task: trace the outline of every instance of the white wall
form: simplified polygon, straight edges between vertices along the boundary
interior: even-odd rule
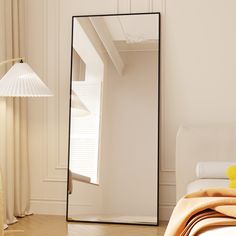
[[[179,125],[189,123],[193,124],[200,123],[234,123],[236,116],[235,100],[236,54],[236,34],[234,29],[236,1],[232,0],[227,1],[221,0],[177,0],[132,1],[132,11],[150,11],[153,1],[153,11],[162,11],[162,95],[161,170],[161,185],[160,189],[161,199],[161,218],[166,219],[175,203],[175,136]],[[70,54],[71,15],[98,13],[117,13],[117,0],[44,0],[40,1],[34,0],[27,0],[28,16],[27,26],[28,59],[33,68],[40,74],[53,90],[55,97],[43,100],[30,100],[29,127],[31,168],[32,178],[32,204],[35,212],[64,213],[66,188],[65,183],[65,172],[67,153],[67,128],[68,96],[69,92],[68,83],[69,76]],[[129,12],[129,0],[119,0],[120,6],[119,12]]]
[[[219,124],[235,123],[236,117],[236,108],[235,104],[236,98],[235,92],[236,82],[236,61],[235,59],[236,47],[235,43],[236,37],[235,25],[236,17],[234,10],[236,6],[236,2],[232,0],[226,2],[222,0],[212,0],[208,1],[198,0],[191,1],[187,0],[166,0],[165,14],[162,27],[163,44],[162,77],[162,136],[161,170],[162,182],[168,180],[167,185],[163,186],[163,203],[169,204],[172,200],[174,204],[175,176],[175,138],[178,127],[182,124]],[[182,170],[186,170],[185,165]]]

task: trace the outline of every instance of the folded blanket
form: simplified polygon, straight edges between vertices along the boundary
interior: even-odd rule
[[[177,204],[173,212],[170,220],[164,236],[192,236],[196,235],[201,231],[203,231],[215,226],[221,226],[236,225],[236,189],[222,188],[212,188],[203,190],[193,193],[187,195],[181,199]]]

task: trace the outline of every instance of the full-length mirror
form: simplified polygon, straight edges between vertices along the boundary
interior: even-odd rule
[[[105,222],[133,224],[158,225],[158,201],[159,190],[158,185],[159,119],[160,45],[160,13],[148,13],[146,14],[130,14],[87,16],[75,16],[72,20],[71,75],[70,121],[67,212],[67,221]]]

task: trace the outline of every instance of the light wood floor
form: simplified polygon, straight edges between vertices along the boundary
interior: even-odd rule
[[[66,223],[64,216],[55,216],[37,215],[34,215],[19,219],[19,222],[15,224],[10,226],[9,229],[20,229],[24,230],[24,233],[12,234],[10,235],[17,236],[78,236],[163,236],[166,227],[166,223],[161,223],[161,226],[157,227],[153,226],[144,226],[122,225],[107,224],[81,223]]]

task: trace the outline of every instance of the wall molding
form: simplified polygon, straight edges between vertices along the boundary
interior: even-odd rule
[[[43,29],[44,37],[43,55],[44,65],[44,77],[48,79],[49,76],[53,78],[49,81],[47,80],[54,93],[54,97],[49,100],[45,101],[44,109],[45,115],[45,130],[47,130],[47,134],[45,134],[44,147],[46,148],[46,152],[44,156],[44,177],[43,181],[50,182],[64,182],[66,174],[67,167],[62,160],[62,154],[59,149],[60,149],[60,83],[60,20],[60,1],[55,1],[43,0],[43,7],[44,11],[43,18],[44,31]],[[48,46],[51,29],[53,27],[53,48]],[[49,126],[49,122],[54,120],[54,124],[53,122],[55,132],[53,134]],[[53,14],[49,11],[51,8],[52,3],[54,7]],[[49,61],[49,55],[52,55],[53,59]],[[52,140],[50,147],[48,144],[48,140]],[[48,65],[50,62],[50,72],[48,66]]]
[[[33,197],[32,196],[31,201],[46,202],[59,202],[66,203],[66,200],[65,199],[53,198],[45,198]]]
[[[60,165],[62,166],[58,165],[54,168],[57,170],[67,170],[67,168],[68,167],[64,166]]]
[[[56,178],[52,177],[47,177],[43,179],[43,182],[63,182],[67,183],[67,178],[57,177]]]
[[[116,0],[116,7],[115,11],[117,14],[126,12],[127,13],[137,12],[134,9],[135,1],[133,0]],[[160,4],[161,6],[163,5],[159,2],[162,2],[162,0],[146,0],[146,6],[142,12],[154,12],[158,11],[161,12],[161,9]],[[157,11],[156,9],[157,7]]]
[[[159,185],[162,186],[176,186],[176,183],[174,182],[160,182]]]
[[[159,207],[175,207],[177,205],[174,203],[164,203],[159,205],[161,206]]]
[[[60,98],[59,88],[60,86],[60,78],[59,65],[60,45],[60,1],[56,1],[56,5],[54,0],[55,23],[54,25],[55,29],[55,36],[56,34],[55,46],[56,50],[54,52],[54,56],[55,64],[53,70],[54,68],[54,77],[55,75],[54,81],[55,81],[54,85],[55,93],[56,97],[54,106],[56,107],[55,111],[56,115],[56,127],[57,133],[55,143],[55,155],[56,153],[55,159],[55,163],[57,164],[53,167],[55,171],[56,170],[56,166],[60,166],[60,155],[61,157],[59,150],[60,145],[59,144],[60,128],[59,123],[60,125],[59,119],[60,121],[60,112],[59,114],[60,108],[60,102],[59,104]]]
[[[58,97],[57,105],[58,107],[57,111],[58,111],[57,115],[58,119],[57,130],[58,128],[58,136],[57,143],[59,148],[58,149],[59,152],[57,156],[57,165],[55,169],[58,170],[63,170],[67,169],[67,165],[63,162],[63,158],[62,153],[60,150],[61,142],[60,144],[61,132],[60,128],[61,120],[61,115],[60,96],[61,81],[60,64],[61,45],[61,37],[60,39],[61,32],[60,28],[61,10],[61,6],[60,1],[61,0],[57,1],[58,5],[57,14],[57,36],[58,42],[57,47],[57,51],[56,60],[57,58],[56,65],[56,76],[58,79],[57,89]]]
[[[150,0],[148,1],[149,7],[148,8],[150,12],[154,12],[154,0]]]
[[[160,0],[161,24],[161,91],[164,91],[166,78],[165,72],[166,70],[166,63],[167,59],[166,52],[167,45],[166,40],[166,31],[167,27],[166,20],[166,11],[167,13],[166,4],[166,0]],[[160,133],[161,131],[162,136],[161,140],[161,150],[160,171],[163,172],[175,172],[175,168],[169,167],[168,168],[168,163],[166,163],[167,159],[165,153],[165,144],[166,140],[165,129],[166,131],[165,124],[166,119],[165,114],[165,98],[163,95],[161,98],[161,124],[162,122]]]
[[[48,59],[47,61],[46,53],[48,49],[48,38],[47,34],[48,24],[48,13],[47,0],[43,0],[42,2],[43,10],[43,17],[42,21],[43,29],[42,39],[43,45],[43,54],[42,59],[43,71],[43,75],[44,81],[47,85],[48,80],[47,69]],[[44,146],[43,153],[43,158],[42,156],[43,163],[43,176],[47,176],[48,168],[48,137],[47,132],[46,132],[42,135],[44,136],[43,143],[43,148]],[[43,102],[43,129],[46,131],[48,130],[48,104],[47,100],[44,99]]]
[[[176,172],[176,170],[171,168],[167,168],[163,167],[165,168],[161,167],[160,170],[160,172]]]

